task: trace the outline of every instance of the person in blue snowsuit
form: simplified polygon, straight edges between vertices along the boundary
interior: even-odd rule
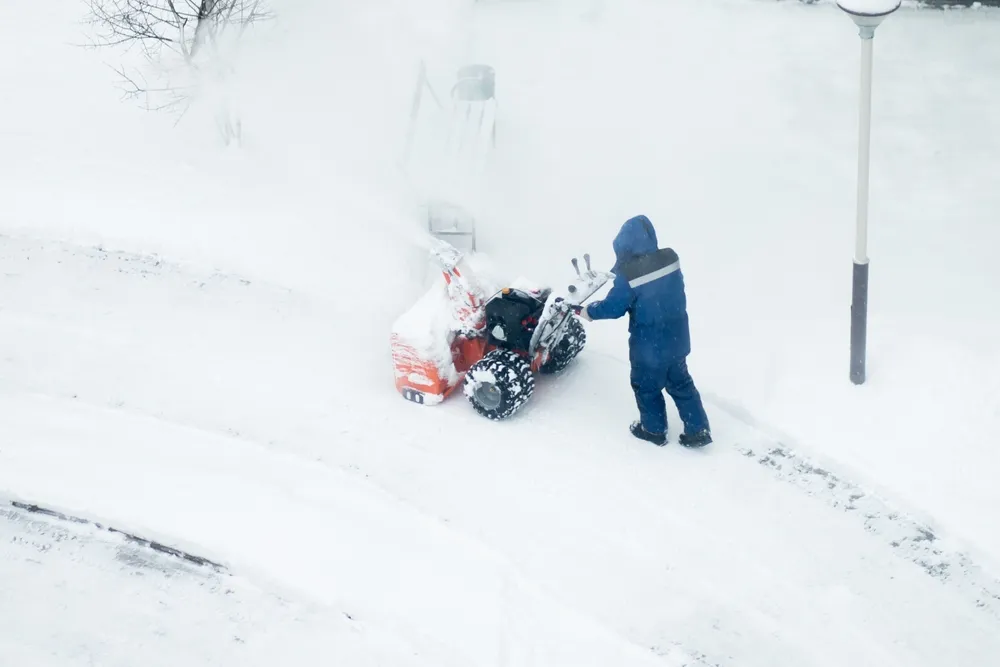
[[[613,286],[605,298],[581,310],[581,316],[588,320],[617,319],[629,313],[629,355],[631,367],[631,383],[641,418],[629,430],[637,437],[661,446],[668,440],[664,390],[670,395],[677,408],[685,429],[679,437],[680,445],[698,447],[711,443],[710,425],[700,395],[688,370],[686,360],[691,350],[691,346],[684,280],[677,253],[671,248],[659,249],[655,230],[647,216],[640,215],[625,221],[613,242],[616,262],[611,272],[615,274]]]

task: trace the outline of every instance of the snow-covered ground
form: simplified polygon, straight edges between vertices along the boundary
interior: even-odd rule
[[[798,485],[780,483],[761,458],[776,445],[721,411],[715,421],[719,445],[704,452],[653,448],[620,436],[620,425],[605,413],[628,415],[630,397],[605,390],[626,367],[619,354],[598,348],[567,374],[541,386],[521,419],[500,425],[484,421],[459,400],[434,410],[413,407],[382,387],[379,376],[345,377],[323,351],[337,333],[337,306],[241,278],[198,273],[155,259],[7,237],[3,242],[4,282],[4,370],[0,486],[17,498],[70,511],[226,564],[237,577],[273,583],[333,615],[340,612],[424,647],[445,664],[644,664],[661,654],[682,665],[703,654],[706,664],[885,664],[968,663],[999,649],[997,582],[966,577],[959,561],[946,555],[940,572],[905,555],[909,547],[928,541],[921,531],[891,520],[890,510],[851,491],[847,510],[824,479],[810,497]],[[941,560],[928,551],[915,553],[918,561]],[[888,524],[865,528],[880,512]],[[606,411],[579,409],[599,402]]]
[[[161,664],[312,664],[318,654],[350,664],[521,665],[986,665],[1000,650],[1000,531],[990,509],[1000,506],[1000,383],[1000,273],[992,260],[1000,129],[990,77],[1000,62],[996,11],[899,12],[878,30],[874,102],[870,380],[860,388],[846,380],[858,45],[855,29],[833,6],[724,0],[676,2],[499,2],[291,2],[240,53],[230,95],[244,120],[245,147],[223,152],[199,123],[199,106],[181,124],[119,104],[98,56],[65,45],[79,36],[79,3],[64,0],[41,9],[25,3],[0,28],[4,131],[0,141],[0,499],[16,498],[117,527],[226,564],[223,574],[177,565],[93,529],[0,509],[0,643],[0,664],[129,664],[153,650]],[[408,404],[394,392],[388,356],[388,326],[424,289],[426,256],[411,208],[420,195],[393,165],[402,150],[417,55],[437,78],[468,62],[488,62],[498,71],[499,150],[477,204],[481,246],[500,275],[552,282],[568,274],[568,256],[586,251],[610,266],[610,239],[626,216],[646,212],[686,265],[695,345],[690,367],[707,397],[717,443],[703,451],[654,448],[631,438],[624,323],[588,325],[589,347],[564,375],[543,380],[523,414],[506,424],[483,421],[457,396],[435,409]]]
[[[380,632],[377,625],[327,608],[292,600],[205,568],[191,566],[87,525],[55,520],[9,507],[0,507],[0,567],[3,604],[0,608],[0,654],[5,664],[59,667],[66,665],[134,665],[140,656],[142,664],[168,667],[180,664],[252,665],[305,664],[320,656],[346,664],[365,665],[388,664],[411,665],[428,664],[416,656],[418,645],[401,641],[399,632]]]

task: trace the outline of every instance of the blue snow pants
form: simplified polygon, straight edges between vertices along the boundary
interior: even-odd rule
[[[688,370],[685,357],[678,360],[665,360],[660,364],[633,364],[631,371],[631,385],[636,399],[642,425],[648,431],[654,433],[665,433],[667,429],[666,407],[663,391],[667,392],[675,403],[684,426],[684,432],[691,434],[709,428],[709,422],[700,395]]]

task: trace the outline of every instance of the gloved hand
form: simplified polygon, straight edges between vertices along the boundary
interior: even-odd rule
[[[580,318],[585,320],[589,322],[593,321],[588,312],[588,306],[583,306],[577,313]]]

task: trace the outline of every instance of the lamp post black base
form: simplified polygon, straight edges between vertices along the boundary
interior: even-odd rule
[[[853,266],[853,282],[851,314],[850,371],[850,380],[857,385],[864,384],[866,377],[866,344],[869,265],[866,261],[863,265],[855,262]]]

